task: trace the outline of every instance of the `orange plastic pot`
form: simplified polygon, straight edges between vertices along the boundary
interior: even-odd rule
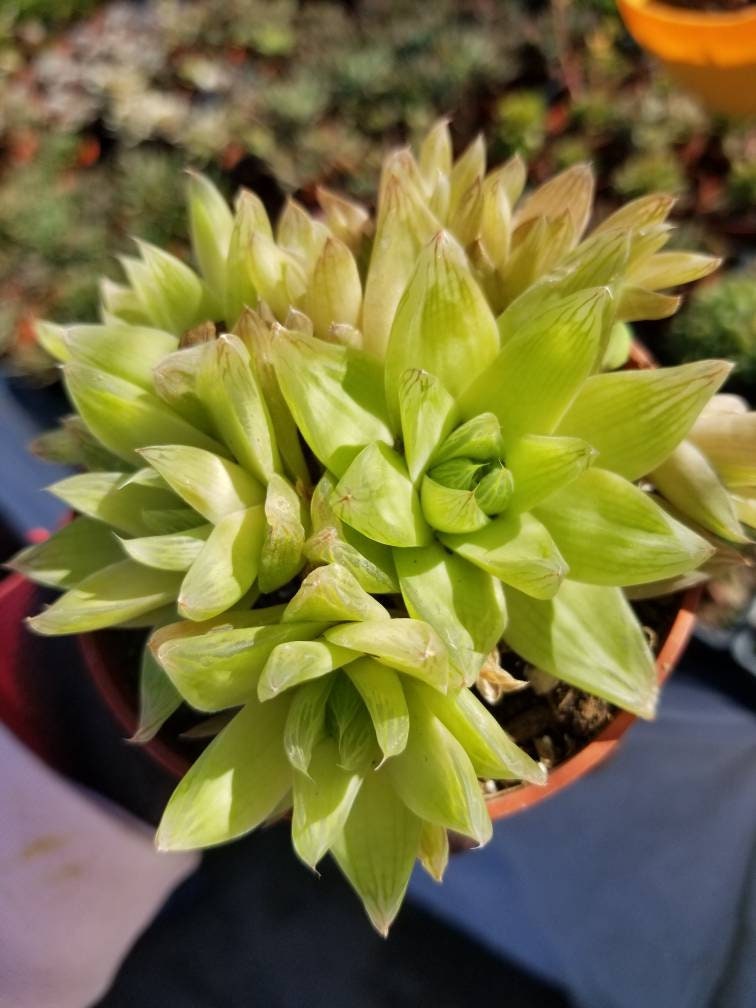
[[[628,31],[641,46],[662,61],[672,77],[685,88],[695,94],[710,110],[734,116],[756,115],[756,6],[733,12],[706,12],[675,7],[653,0],[617,0],[619,11]]]

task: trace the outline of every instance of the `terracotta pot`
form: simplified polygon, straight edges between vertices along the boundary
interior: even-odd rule
[[[628,31],[641,46],[661,60],[671,75],[685,88],[696,94],[709,109],[734,116],[756,115],[756,6],[737,11],[725,12],[696,11],[668,5],[656,0],[617,0],[619,11]]]

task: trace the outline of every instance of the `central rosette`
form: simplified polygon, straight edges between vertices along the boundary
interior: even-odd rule
[[[477,531],[486,525],[489,518],[503,513],[511,499],[514,485],[511,472],[506,468],[500,424],[494,414],[484,413],[458,427],[442,444],[431,459],[429,468],[421,483],[421,506],[427,524],[441,533],[465,533]]]

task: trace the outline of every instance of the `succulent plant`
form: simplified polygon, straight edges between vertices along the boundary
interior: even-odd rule
[[[723,356],[734,361],[735,365],[730,386],[744,392],[752,401],[756,396],[756,268],[747,268],[728,274],[721,279],[703,286],[695,292],[684,309],[670,325],[665,343],[665,349],[674,361],[685,362],[701,356]]]
[[[220,719],[220,731],[179,784],[160,823],[158,844],[168,850],[217,845],[291,809],[293,843],[301,859],[313,867],[330,851],[362,899],[374,925],[385,934],[400,905],[415,859],[440,878],[448,855],[447,829],[484,843],[492,832],[479,779],[545,781],[545,769],[515,745],[470,688],[499,669],[500,641],[539,669],[644,717],[653,717],[657,692],[653,654],[622,589],[681,577],[709,559],[714,547],[638,485],[691,436],[698,444],[710,421],[698,417],[730,370],[726,361],[704,361],[661,370],[601,373],[617,322],[669,315],[679,300],[660,291],[700,277],[717,265],[710,257],[661,250],[668,236],[669,197],[647,196],[619,210],[585,237],[594,199],[591,170],[578,164],[523,197],[526,169],[517,157],[488,173],[480,137],[454,162],[447,125],[440,122],[423,141],[417,161],[407,149],[389,156],[383,168],[375,222],[363,207],[321,188],[317,216],[290,199],[274,229],[259,198],[242,190],[232,211],[206,178],[189,175],[189,216],[197,271],[149,243],[123,262],[127,282],[103,284],[100,326],[40,326],[40,340],[59,361],[76,414],[37,448],[85,467],[51,489],[80,515],[44,543],[21,552],[15,566],[65,593],[30,623],[39,634],[78,633],[116,625],[155,626],[143,664],[141,738],[148,738],[180,701]]]

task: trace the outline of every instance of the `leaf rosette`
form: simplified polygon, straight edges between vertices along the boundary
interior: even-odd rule
[[[312,868],[330,851],[356,890],[376,927],[385,933],[398,910],[416,859],[440,879],[452,829],[484,844],[491,832],[481,780],[545,781],[545,770],[512,742],[471,688],[498,673],[501,642],[534,667],[645,718],[653,716],[657,694],[653,656],[626,594],[669,590],[748,542],[753,513],[752,416],[716,393],[730,369],[725,361],[706,361],[652,371],[617,371],[627,356],[628,321],[671,314],[679,299],[662,292],[711,272],[715,259],[664,250],[671,201],[661,194],[634,201],[584,236],[592,210],[593,178],[587,165],[570,169],[523,197],[526,169],[517,157],[488,173],[481,139],[454,161],[446,123],[427,136],[417,160],[405,149],[386,159],[374,223],[365,209],[323,189],[317,217],[290,199],[275,228],[258,197],[242,191],[232,211],[206,178],[189,176],[190,226],[198,271],[148,244],[124,262],[127,284],[104,284],[101,325],[40,328],[40,340],[60,362],[76,415],[37,447],[85,469],[51,488],[80,515],[48,540],[19,554],[15,566],[65,593],[31,623],[40,633],[79,633],[114,625],[155,627],[143,660],[140,740],[149,740],[182,701],[212,717],[217,733],[171,797],[157,836],[161,848],[180,849],[218,845],[290,810],[295,851]]]

